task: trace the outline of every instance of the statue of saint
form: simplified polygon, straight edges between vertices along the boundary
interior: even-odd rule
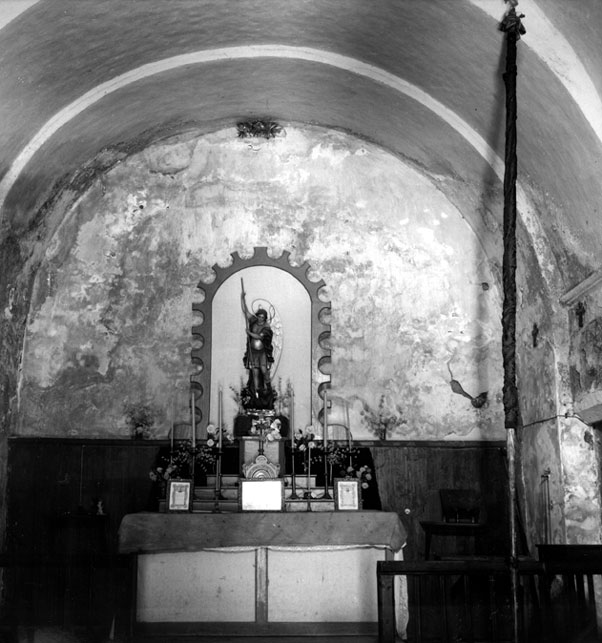
[[[273,394],[270,377],[270,370],[274,361],[272,340],[273,332],[269,324],[267,311],[260,307],[254,314],[250,312],[247,306],[243,287],[241,294],[241,305],[246,322],[246,332],[247,336],[246,349],[243,359],[244,366],[249,370],[248,388],[251,395],[250,407],[260,409],[273,409]]]

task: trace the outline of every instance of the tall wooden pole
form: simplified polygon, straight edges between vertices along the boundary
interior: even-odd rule
[[[506,90],[506,119],[503,232],[504,236],[503,271],[502,349],[504,374],[503,396],[507,445],[510,546],[510,562],[513,608],[513,622],[514,642],[518,643],[519,638],[516,514],[515,515],[516,499],[515,444],[516,432],[520,427],[520,416],[516,378],[516,196],[517,160],[516,148],[517,136],[516,128],[517,112],[516,84],[517,72],[517,42],[525,31],[520,20],[523,16],[517,16],[515,9],[518,0],[510,0],[511,7],[501,24],[500,29],[506,33],[507,50],[506,55],[506,69],[503,76]]]

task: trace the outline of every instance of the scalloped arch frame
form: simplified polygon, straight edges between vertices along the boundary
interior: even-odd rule
[[[318,418],[323,418],[323,407],[324,391],[330,388],[331,355],[330,342],[331,327],[330,322],[331,305],[329,301],[323,301],[318,294],[326,283],[321,279],[316,282],[309,280],[308,273],[311,267],[307,261],[298,267],[290,264],[290,253],[286,250],[277,258],[269,256],[267,247],[256,247],[251,257],[243,258],[237,252],[231,253],[232,263],[225,268],[215,264],[212,268],[216,278],[209,283],[201,280],[196,288],[204,295],[203,301],[193,303],[192,310],[198,321],[192,328],[192,342],[191,359],[197,370],[190,378],[195,407],[195,416],[197,423],[204,422],[209,418],[210,407],[211,363],[212,358],[211,343],[213,329],[212,318],[212,308],[215,295],[224,282],[238,272],[249,267],[258,266],[271,267],[285,271],[297,279],[309,294],[311,305],[312,380],[312,396],[314,391],[320,400]]]

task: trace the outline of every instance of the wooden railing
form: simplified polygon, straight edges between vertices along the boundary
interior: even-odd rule
[[[393,643],[402,637],[410,643],[437,643],[462,641],[526,643],[583,643],[602,640],[602,633],[597,623],[602,615],[600,589],[602,585],[602,546],[551,546],[540,547],[539,559],[519,558],[513,565],[501,558],[428,561],[384,561],[377,564],[379,627],[379,643]],[[401,591],[394,592],[395,577],[401,577]],[[512,588],[514,572],[516,581],[516,602]]]

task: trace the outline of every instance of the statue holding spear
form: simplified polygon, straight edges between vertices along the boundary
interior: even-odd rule
[[[248,387],[253,399],[251,404],[256,404],[255,408],[273,408],[273,397],[270,376],[270,370],[274,361],[272,340],[273,332],[269,324],[267,311],[259,307],[255,313],[250,313],[247,304],[243,281],[241,277],[241,306],[245,319],[247,340],[246,349],[243,360],[244,365],[249,371]]]

